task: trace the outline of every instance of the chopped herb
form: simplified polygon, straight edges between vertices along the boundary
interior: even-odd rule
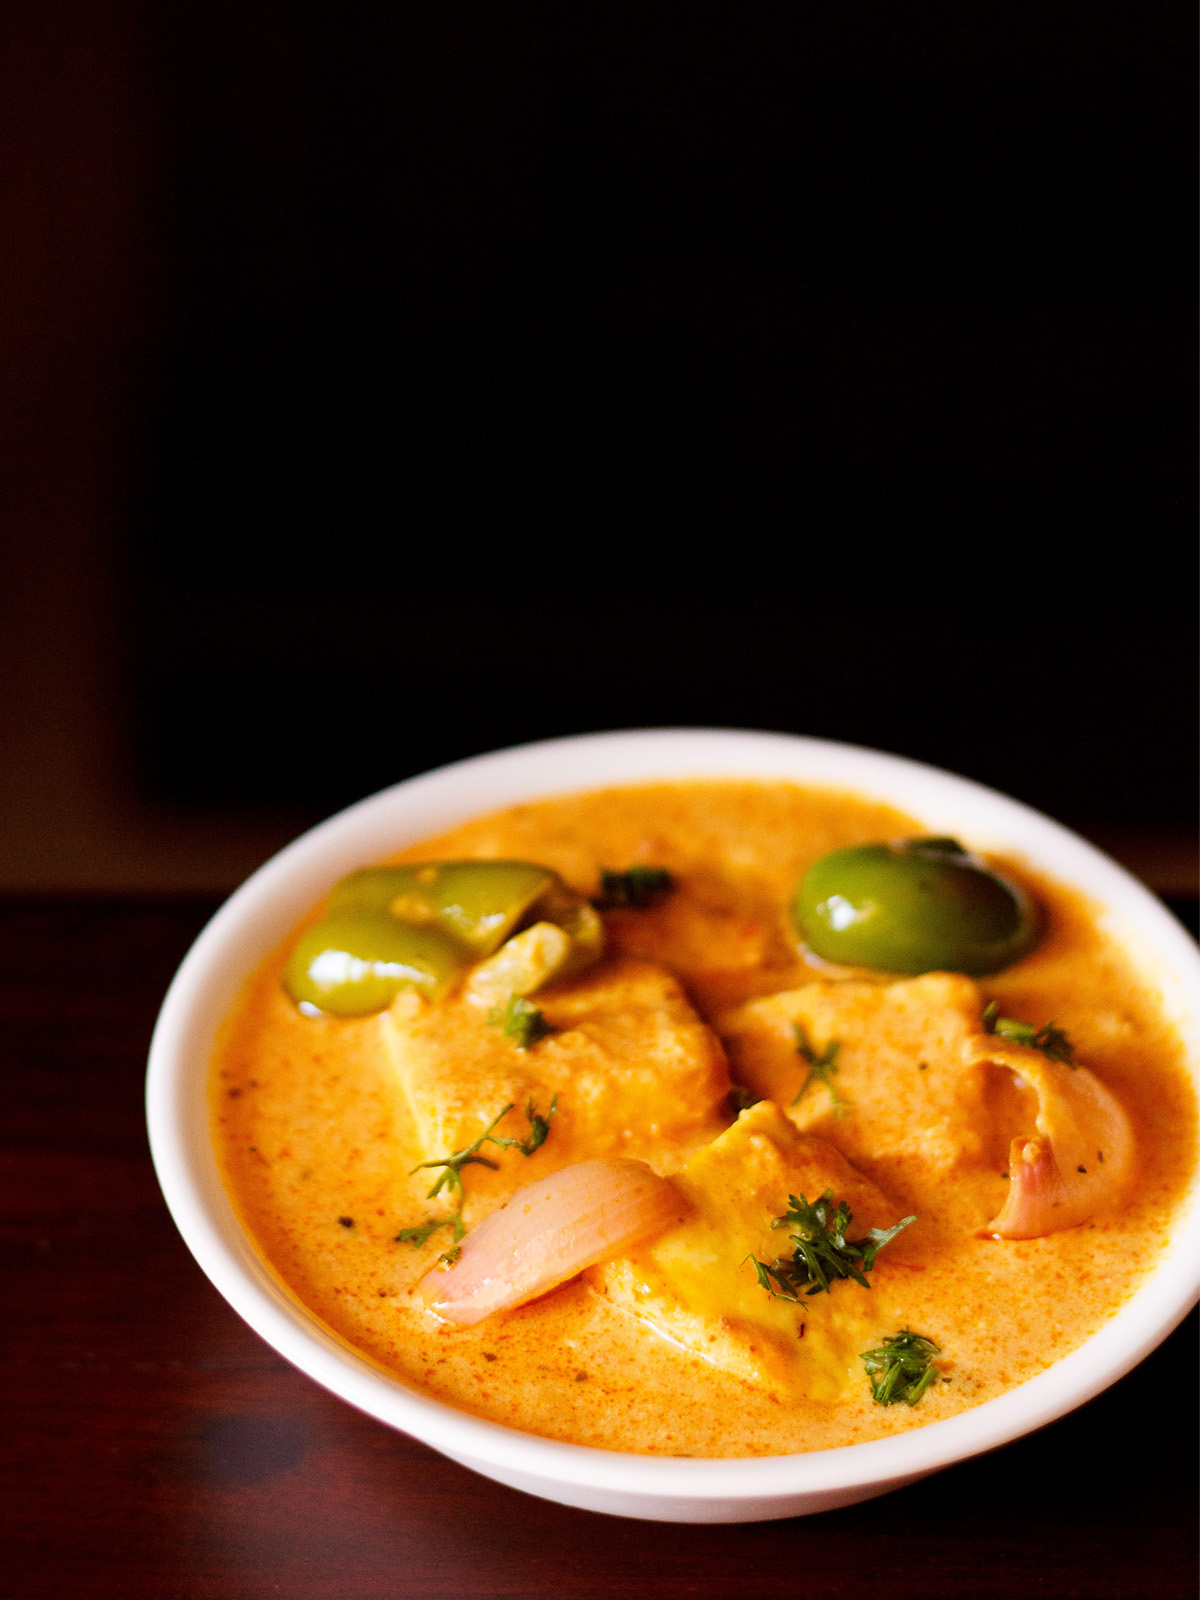
[[[670,873],[662,868],[635,866],[623,872],[601,871],[601,892],[592,902],[597,909],[605,910],[621,907],[644,908],[674,888],[674,882]]]
[[[518,1049],[527,1050],[554,1030],[546,1023],[542,1012],[523,997],[512,994],[505,1007],[493,1007],[488,1011],[487,1021],[489,1025],[501,1027],[505,1037],[511,1039]]]
[[[402,1229],[395,1237],[395,1242],[407,1242],[415,1248],[420,1248],[424,1246],[433,1233],[445,1225],[444,1220],[429,1219],[425,1223]]]
[[[460,1259],[462,1252],[461,1246],[456,1245],[449,1250],[439,1255],[438,1259],[439,1263],[444,1263],[452,1266]]]
[[[395,1241],[409,1243],[415,1248],[422,1248],[433,1233],[446,1226],[452,1226],[455,1244],[465,1236],[465,1228],[459,1211],[447,1218],[437,1219],[429,1219],[421,1225],[402,1229],[395,1237]]]
[[[546,1142],[557,1107],[557,1094],[544,1115],[537,1111],[532,1096],[528,1099],[525,1114],[531,1131],[522,1139],[494,1135],[493,1130],[514,1107],[514,1103],[508,1103],[471,1145],[444,1158],[424,1162],[412,1169],[412,1173],[429,1168],[444,1168],[427,1194],[427,1199],[436,1198],[443,1188],[458,1196],[458,1208],[450,1217],[403,1229],[395,1237],[397,1242],[409,1242],[416,1248],[423,1246],[434,1231],[443,1226],[452,1225],[456,1244],[465,1236],[465,1228],[461,1218],[465,1197],[462,1170],[472,1164],[481,1164],[498,1171],[498,1163],[480,1152],[485,1141],[504,1149],[515,1148],[528,1157]]]
[[[555,1094],[545,1116],[536,1111],[532,1097],[528,1098],[525,1113],[526,1118],[530,1126],[530,1133],[523,1139],[492,1137],[491,1142],[503,1148],[515,1147],[525,1156],[530,1156],[546,1142],[550,1129],[550,1124],[557,1110],[557,1094]]]
[[[412,1173],[429,1168],[444,1168],[426,1197],[432,1200],[445,1188],[459,1196],[459,1210],[465,1197],[461,1173],[464,1167],[474,1164],[481,1164],[498,1171],[498,1163],[479,1153],[483,1144],[489,1141],[494,1142],[492,1131],[514,1107],[510,1101],[496,1116],[480,1136],[470,1145],[450,1156],[421,1163],[412,1169]]]
[[[832,1188],[812,1204],[803,1196],[790,1195],[788,1212],[771,1225],[776,1228],[793,1228],[789,1238],[795,1247],[792,1258],[780,1257],[768,1265],[751,1256],[759,1284],[775,1297],[798,1303],[801,1289],[809,1296],[829,1291],[832,1280],[851,1279],[864,1287],[870,1287],[865,1274],[873,1269],[878,1252],[916,1218],[911,1214],[888,1230],[869,1229],[864,1237],[850,1241],[845,1237],[853,1216],[845,1200],[835,1204]]]
[[[1034,1039],[1034,1046],[1050,1060],[1065,1064],[1074,1069],[1074,1046],[1065,1031],[1057,1027],[1053,1020],[1038,1031]]]
[[[354,1218],[347,1216],[339,1216],[337,1220],[343,1228],[349,1229],[354,1226]]]
[[[761,1102],[759,1097],[742,1085],[734,1085],[729,1093],[729,1102],[736,1115]]]
[[[937,1371],[933,1358],[939,1353],[939,1347],[928,1339],[904,1328],[899,1334],[885,1337],[881,1345],[861,1355],[875,1401],[884,1406],[901,1402],[914,1407],[930,1386],[936,1381]]]
[[[818,1055],[803,1025],[798,1023],[794,1025],[797,1052],[808,1065],[809,1070],[800,1089],[791,1104],[795,1105],[802,1099],[814,1080],[822,1083],[829,1093],[833,1115],[837,1119],[844,1117],[848,1109],[848,1104],[839,1093],[833,1081],[838,1069],[836,1062],[841,1042],[835,1039],[829,1041],[823,1052]]]
[[[991,1001],[985,1009],[981,1019],[984,1030],[1008,1041],[1040,1051],[1047,1059],[1067,1065],[1074,1069],[1074,1047],[1068,1035],[1052,1021],[1038,1029],[1032,1024],[1000,1016],[997,1002]]]

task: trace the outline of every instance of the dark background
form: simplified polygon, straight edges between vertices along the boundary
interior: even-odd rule
[[[27,692],[14,716],[9,880],[71,879],[54,831],[76,835],[79,879],[168,881],[221,887],[300,825],[374,788],[439,762],[526,739],[629,724],[720,724],[796,731],[880,746],[967,773],[1040,806],[1129,856],[1155,836],[1181,889],[1195,813],[1193,18],[1181,5],[508,5],[49,0],[6,9],[13,278],[8,311],[13,649]]]
[[[1125,1380],[1048,1431],[870,1506],[795,1522],[726,1529],[611,1522],[505,1492],[329,1398],[253,1337],[205,1281],[169,1222],[146,1153],[141,1094],[147,1040],[168,977],[221,897],[273,850],[332,807],[432,764],[521,740],[615,726],[714,723],[832,736],[927,759],[1031,800],[1114,851],[1195,926],[1194,15],[1180,3],[783,4],[471,4],[445,0],[8,0],[0,9],[0,1067],[0,1278],[14,1290],[0,1378],[14,1411],[0,1454],[0,1596],[111,1597],[621,1596],[811,1592],[813,1596],[1185,1595],[1194,1592],[1195,1319]]]

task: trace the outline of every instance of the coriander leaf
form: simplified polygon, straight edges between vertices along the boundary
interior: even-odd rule
[[[1065,1031],[1057,1027],[1055,1022],[1051,1021],[1038,1031],[1034,1040],[1034,1047],[1040,1051],[1051,1061],[1056,1061],[1074,1068],[1074,1046]]]
[[[774,1296],[798,1304],[798,1297],[791,1288],[787,1279],[772,1267],[751,1254],[747,1259],[752,1263],[759,1285]]]
[[[794,1026],[797,1053],[808,1063],[809,1070],[800,1089],[791,1103],[794,1107],[801,1099],[814,1081],[819,1081],[829,1093],[833,1116],[839,1120],[846,1115],[849,1105],[838,1092],[832,1079],[838,1070],[836,1061],[840,1048],[840,1040],[830,1040],[822,1053],[818,1055],[803,1025],[797,1022]]]
[[[512,994],[505,1007],[491,1007],[486,1018],[488,1025],[501,1027],[505,1037],[511,1039],[518,1050],[527,1050],[554,1030],[545,1022],[543,1013],[523,997]]]
[[[429,1168],[443,1168],[426,1197],[433,1200],[444,1188],[458,1197],[457,1211],[448,1219],[416,1228],[402,1230],[396,1239],[422,1246],[436,1227],[453,1223],[455,1243],[464,1238],[465,1230],[461,1217],[465,1196],[462,1172],[467,1165],[481,1164],[498,1171],[498,1163],[480,1153],[485,1142],[503,1149],[516,1148],[526,1156],[532,1155],[547,1140],[551,1122],[557,1110],[557,1094],[553,1098],[547,1112],[543,1115],[537,1111],[531,1094],[524,1112],[531,1131],[522,1139],[495,1135],[493,1130],[515,1106],[510,1101],[471,1145],[446,1157],[421,1163],[412,1169],[412,1173]]]
[[[915,1215],[911,1215],[887,1230],[869,1229],[863,1239],[856,1242],[863,1247],[862,1257],[864,1272],[869,1271],[873,1268],[878,1252],[912,1222],[916,1220]]]
[[[395,1236],[396,1242],[406,1242],[417,1248],[423,1247],[433,1233],[445,1226],[452,1227],[454,1243],[460,1242],[465,1235],[466,1230],[462,1220],[461,1209],[447,1218],[437,1219],[428,1219],[423,1224],[403,1229]]]
[[[550,1124],[557,1110],[557,1094],[555,1094],[545,1116],[536,1111],[532,1096],[528,1098],[525,1114],[530,1126],[530,1132],[524,1139],[492,1137],[490,1142],[504,1148],[515,1147],[528,1157],[544,1144],[550,1130]]]
[[[801,1289],[808,1295],[829,1291],[832,1281],[849,1278],[865,1287],[870,1287],[865,1274],[873,1269],[878,1252],[916,1218],[908,1215],[889,1230],[871,1229],[861,1239],[849,1240],[845,1237],[853,1215],[845,1200],[834,1204],[833,1190],[829,1189],[812,1204],[803,1196],[790,1195],[788,1213],[772,1222],[773,1228],[792,1228],[790,1235],[794,1254],[765,1264],[752,1255],[747,1258],[753,1263],[760,1285],[777,1298],[798,1303]]]
[[[997,1002],[992,1000],[984,1010],[981,1020],[984,1031],[1024,1047],[1038,1050],[1049,1060],[1065,1064],[1074,1069],[1074,1047],[1068,1035],[1052,1021],[1038,1029],[1032,1024],[1000,1016]]]
[[[489,1010],[487,1021],[489,1025],[501,1027],[505,1037],[511,1040],[519,1050],[526,1050],[550,1032],[542,1012],[522,996],[511,994],[505,1007],[494,1007]]]
[[[601,892],[592,902],[597,909],[605,910],[621,907],[643,908],[673,889],[674,882],[670,873],[662,868],[635,866],[623,872],[601,871]]]
[[[447,1251],[442,1253],[438,1258],[439,1263],[444,1263],[447,1265],[454,1265],[460,1258],[462,1254],[461,1246],[457,1245]]]
[[[472,1164],[481,1164],[498,1171],[498,1163],[478,1153],[485,1142],[499,1143],[492,1137],[492,1131],[513,1108],[513,1103],[508,1103],[472,1144],[447,1157],[423,1162],[412,1169],[413,1173],[428,1168],[444,1168],[426,1197],[433,1199],[445,1188],[459,1196],[459,1211],[465,1196],[462,1179],[462,1168]]]
[[[915,1406],[938,1376],[933,1359],[940,1349],[930,1340],[905,1328],[898,1334],[885,1337],[881,1345],[861,1355],[868,1377],[873,1397],[881,1405],[900,1403]]]
[[[402,1229],[395,1237],[396,1242],[406,1242],[418,1249],[425,1245],[434,1232],[446,1225],[446,1219],[431,1219],[422,1224]]]

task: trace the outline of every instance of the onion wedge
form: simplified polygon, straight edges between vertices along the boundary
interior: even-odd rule
[[[592,1265],[620,1253],[633,1242],[684,1218],[688,1208],[672,1184],[638,1160],[606,1157],[570,1165],[517,1191],[507,1202],[468,1235],[457,1262],[446,1271],[437,1266],[422,1279],[416,1291],[430,1311],[446,1322],[466,1327],[500,1310],[511,1309],[543,1294]]]
[[[1020,1076],[1037,1095],[1036,1134],[1012,1139],[1009,1160],[1010,1189],[1000,1214],[980,1231],[981,1235],[1010,1239],[1035,1238],[1079,1224],[1118,1199],[1133,1165],[1134,1139],[1128,1117],[1112,1092],[1085,1067],[1073,1067],[1047,1059],[1037,1050],[999,1043],[992,1037],[977,1043],[972,1053],[976,1064],[1000,1066]]]

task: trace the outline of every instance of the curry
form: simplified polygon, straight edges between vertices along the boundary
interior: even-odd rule
[[[344,882],[250,979],[220,1034],[210,1083],[214,1134],[228,1190],[261,1255],[287,1290],[353,1348],[423,1392],[477,1415],[556,1440],[642,1453],[715,1457],[790,1453],[858,1442],[947,1417],[1026,1380],[1081,1343],[1127,1300],[1172,1235],[1195,1163],[1196,1109],[1182,1049],[1156,994],[1082,897],[1011,862],[969,859],[955,841],[924,840],[914,820],[867,798],[778,782],[701,781],[616,788],[524,804],[471,822]],[[902,938],[875,969],[837,944],[853,895],[811,890],[840,851],[858,874],[882,866],[909,891],[944,879],[975,920],[939,971],[923,948],[906,969]],[[466,912],[482,862],[505,864],[501,909]],[[369,946],[325,982],[351,926]]]

